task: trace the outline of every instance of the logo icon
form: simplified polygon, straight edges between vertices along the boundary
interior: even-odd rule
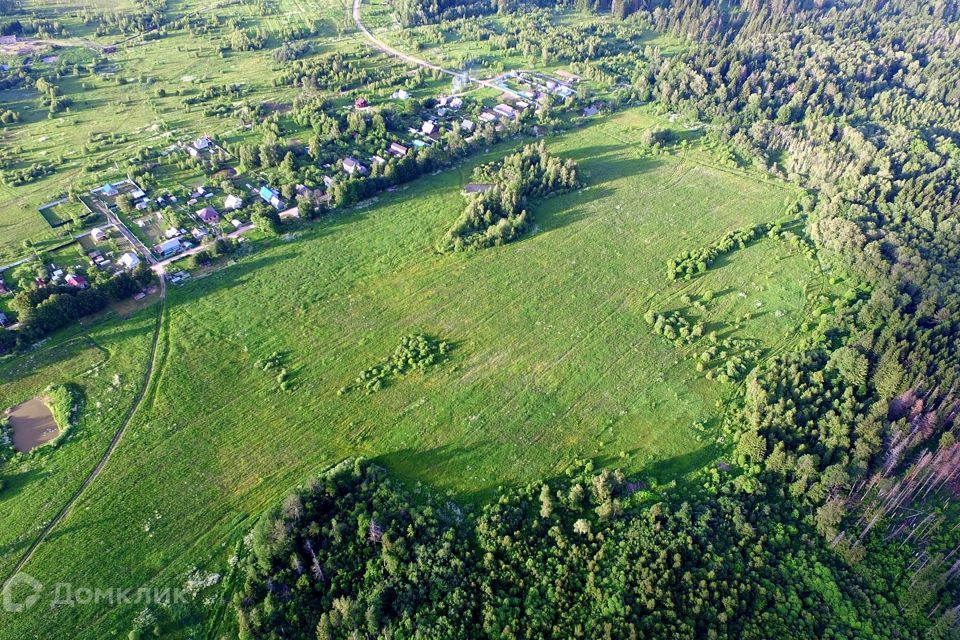
[[[43,589],[43,584],[31,575],[22,572],[15,575],[3,585],[2,594],[2,606],[4,611],[12,613],[19,613],[35,605]]]

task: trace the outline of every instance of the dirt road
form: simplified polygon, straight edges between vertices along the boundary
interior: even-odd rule
[[[412,64],[425,68],[438,71],[451,76],[466,76],[471,82],[500,91],[501,89],[489,81],[474,77],[455,70],[450,70],[417,57],[407,54],[392,47],[376,37],[366,28],[361,19],[361,0],[353,0],[353,19],[357,27],[367,40],[377,49],[391,56]]]

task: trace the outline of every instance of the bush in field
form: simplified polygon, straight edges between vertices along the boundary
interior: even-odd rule
[[[428,367],[440,362],[450,349],[448,342],[435,340],[422,334],[404,336],[398,346],[387,360],[362,371],[356,379],[353,388],[364,388],[368,394],[381,390],[391,377],[401,376],[416,370],[423,371]],[[342,395],[352,388],[344,387],[338,393]]]

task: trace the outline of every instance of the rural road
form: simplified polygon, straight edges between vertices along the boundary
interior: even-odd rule
[[[171,263],[200,252],[210,248],[210,246],[202,244],[166,259],[154,262],[151,268],[157,275],[161,277],[166,273],[166,266]],[[225,235],[224,237],[236,239],[254,228],[253,223],[248,223]]]
[[[500,91],[503,90],[490,81],[477,78],[461,72],[448,69],[405,53],[390,46],[375,36],[366,28],[361,19],[361,0],[353,0],[353,19],[357,27],[368,41],[376,48],[390,56],[424,68],[438,71],[451,76],[466,76],[471,82]]]

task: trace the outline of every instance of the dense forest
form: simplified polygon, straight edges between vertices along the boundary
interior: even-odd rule
[[[615,61],[585,59],[570,45],[578,73],[616,78],[620,103],[651,103],[707,124],[709,136],[738,161],[804,187],[809,195],[799,210],[810,251],[850,287],[850,294],[820,312],[818,328],[799,348],[767,358],[737,388],[741,408],[724,417],[722,429],[733,443],[730,462],[705,471],[697,486],[664,493],[611,472],[576,471],[540,486],[506,491],[478,514],[465,514],[452,504],[412,503],[377,469],[363,465],[323,478],[264,519],[254,536],[247,583],[237,606],[248,637],[919,638],[956,638],[960,536],[952,501],[960,487],[960,445],[957,441],[960,287],[957,244],[960,144],[960,6],[954,1],[785,2],[664,0],[602,6],[577,4],[652,26],[686,41],[679,54],[622,52]],[[403,24],[412,25],[525,8],[509,2],[406,2],[393,6]],[[693,278],[730,247],[751,242],[767,229],[757,227],[684,255],[668,266],[670,278]],[[448,243],[486,232],[468,217]]]
[[[851,569],[838,554],[824,548],[816,530],[788,507],[719,480],[696,502],[664,502],[652,488],[629,482],[618,471],[595,472],[588,463],[570,469],[566,477],[504,493],[476,515],[428,496],[415,500],[391,483],[385,471],[369,463],[348,461],[291,495],[262,519],[250,536],[244,588],[235,596],[243,638],[558,638],[921,638],[928,627],[926,604],[910,600],[909,579],[894,570],[910,550],[886,551],[888,564],[868,573]]]

